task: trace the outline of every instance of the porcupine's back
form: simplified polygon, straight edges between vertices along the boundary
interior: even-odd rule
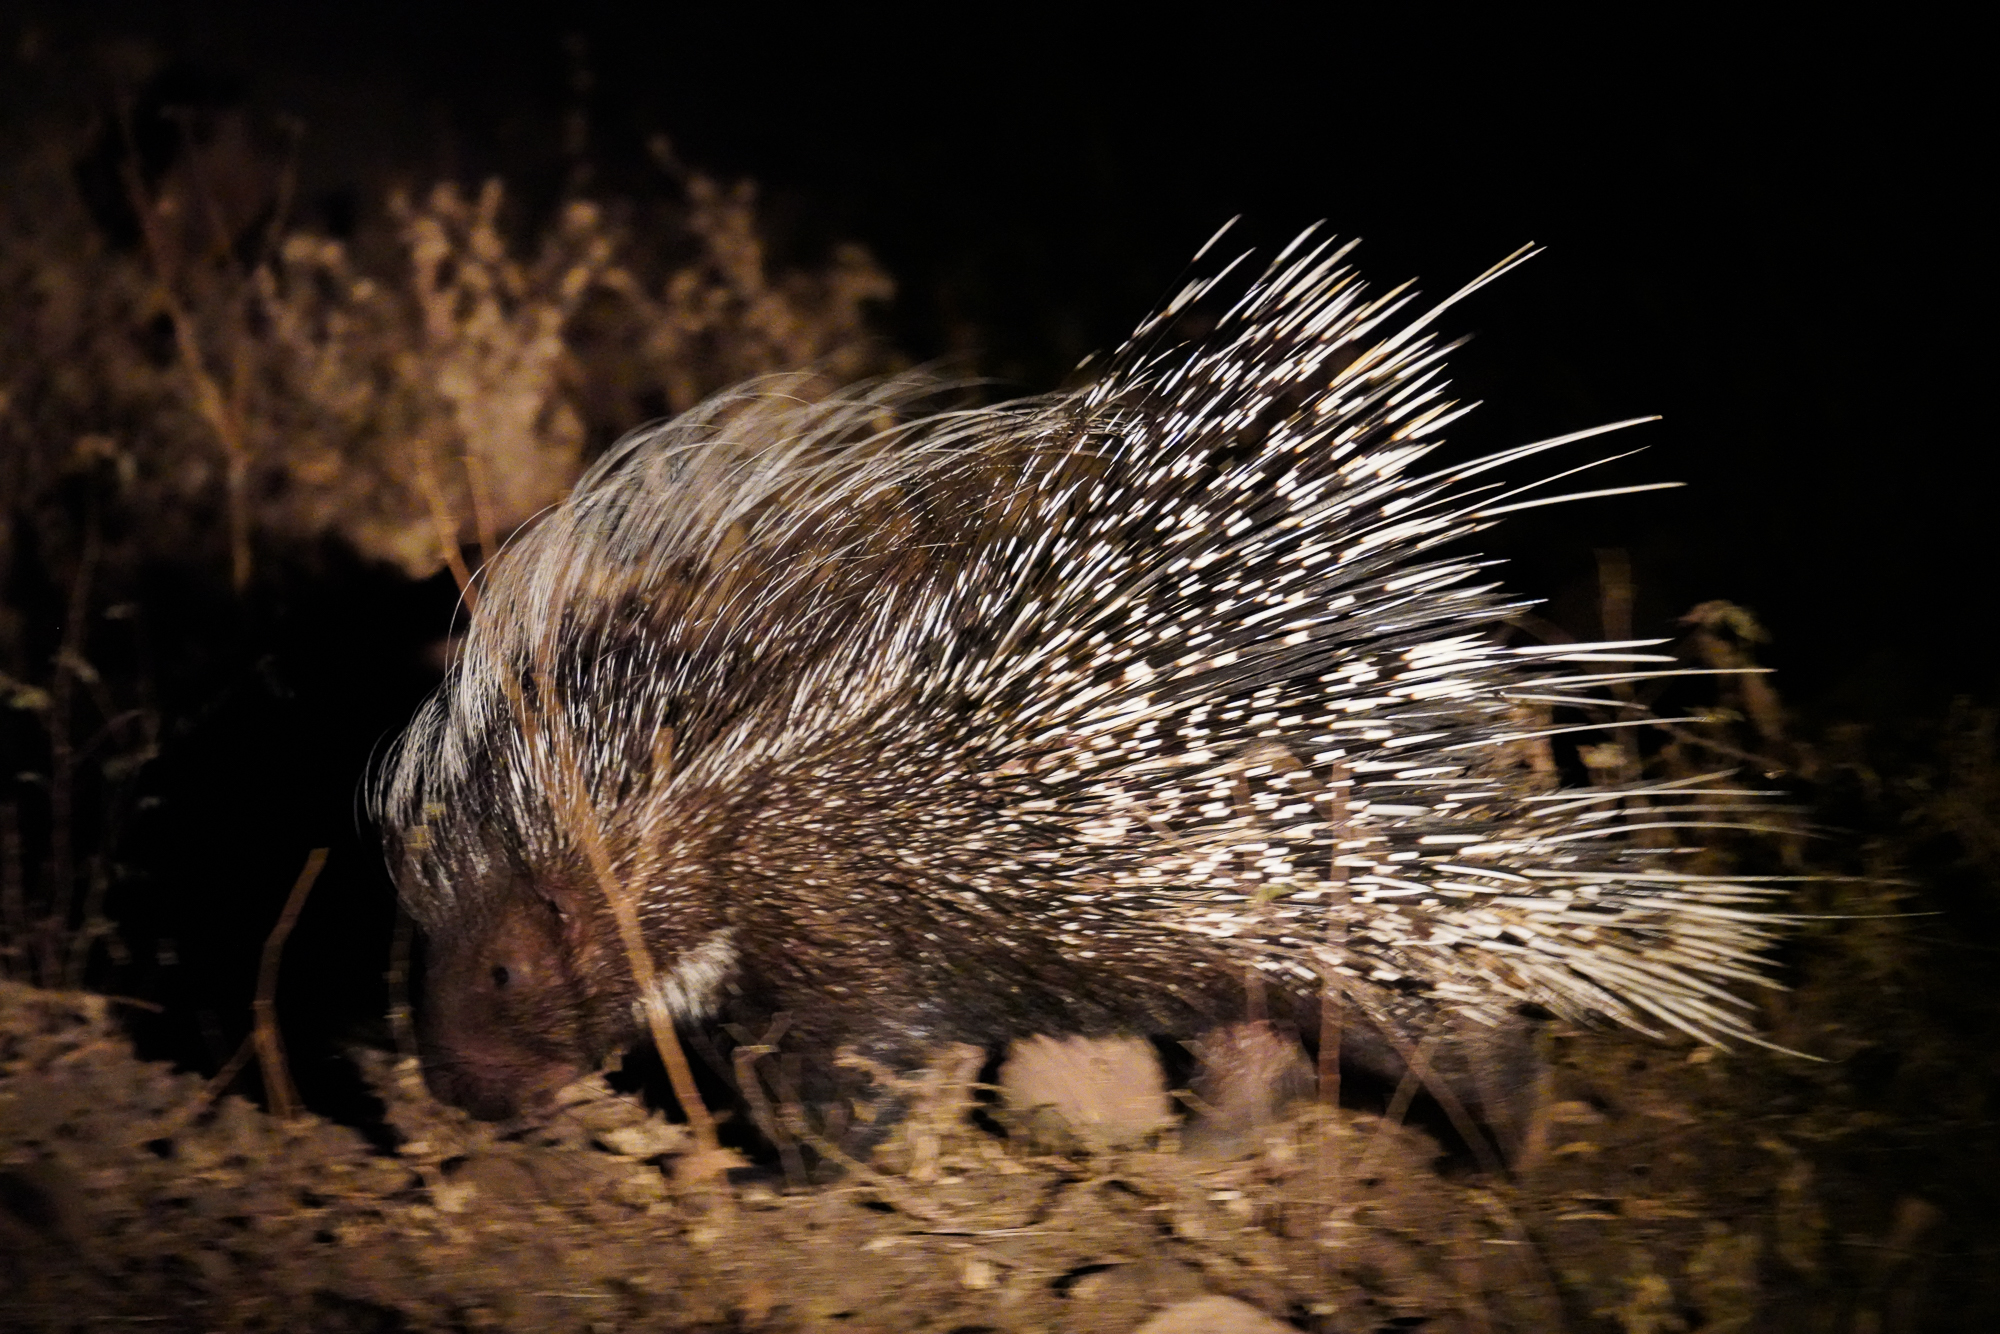
[[[1754,977],[1759,889],[1677,871],[1674,854],[1625,836],[1627,795],[1553,791],[1532,772],[1534,717],[1652,662],[1624,646],[1514,651],[1495,632],[1514,604],[1480,582],[1481,562],[1440,551],[1514,503],[1487,475],[1544,444],[1426,476],[1414,470],[1449,419],[1438,344],[1397,293],[1371,301],[1333,249],[1297,245],[1193,344],[1171,344],[1162,315],[1084,392],[875,429],[907,404],[895,391],[811,405],[753,389],[623,445],[495,568],[452,681],[412,727],[384,785],[383,809],[410,905],[446,963],[431,991],[446,1094],[546,1082],[630,1038],[635,991],[582,845],[596,837],[638,905],[666,1001],[685,1019],[786,1020],[806,1048],[851,1041],[902,1062],[936,1039],[988,1041],[1034,1031],[1185,1031],[1241,1013],[1250,995],[1309,1029],[1325,986],[1374,1026],[1415,1038],[1455,1020],[1495,1021],[1525,1003],[1720,1038],[1749,1032],[1726,984]],[[1648,823],[1671,823],[1676,792],[1648,791]],[[1191,288],[1167,313],[1216,295],[1214,281]]]

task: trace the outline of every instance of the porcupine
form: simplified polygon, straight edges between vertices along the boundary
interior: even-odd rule
[[[662,1004],[690,1034],[777,1032],[819,1072],[840,1047],[906,1070],[947,1041],[991,1045],[1032,1033],[1195,1035],[1253,1013],[1314,1041],[1322,1011],[1343,1015],[1346,1053],[1389,1070],[1425,1037],[1506,1030],[1528,1009],[1721,1040],[1756,1036],[1734,984],[1762,981],[1765,885],[1698,874],[1655,834],[1748,799],[1713,782],[1555,790],[1533,762],[1554,706],[1617,703],[1607,687],[1673,668],[1646,643],[1509,647],[1501,623],[1522,609],[1451,545],[1533,498],[1488,476],[1626,421],[1426,473],[1418,466],[1464,409],[1447,400],[1437,314],[1520,260],[1516,255],[1435,308],[1414,314],[1408,287],[1372,297],[1334,242],[1307,232],[1253,281],[1201,278],[1145,323],[1085,388],[996,407],[913,415],[921,394],[893,383],[812,401],[765,381],[617,444],[560,505],[487,567],[458,662],[399,742],[374,794],[402,894],[429,947],[422,1027],[428,1081],[441,1097],[491,1119],[527,1111],[640,1036],[644,1007],[602,883],[605,871],[636,909]]]

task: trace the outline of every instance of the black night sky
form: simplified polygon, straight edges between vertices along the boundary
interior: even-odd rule
[[[684,159],[723,176],[753,176],[802,251],[847,238],[868,246],[900,286],[880,332],[911,358],[953,358],[1024,392],[1052,388],[1085,353],[1106,348],[1183,276],[1186,259],[1227,218],[1265,254],[1314,221],[1365,240],[1359,261],[1379,286],[1415,277],[1438,295],[1529,241],[1548,252],[1445,322],[1475,339],[1454,363],[1460,393],[1486,402],[1453,445],[1494,448],[1608,419],[1658,412],[1617,480],[1683,480],[1687,490],[1542,512],[1495,536],[1518,588],[1552,597],[1591,577],[1593,547],[1632,550],[1643,610],[1657,628],[1695,602],[1719,596],[1753,607],[1777,636],[1772,656],[1800,703],[1840,689],[1862,709],[1993,688],[1986,426],[1974,413],[1985,272],[1967,43],[1948,32],[1751,23],[1718,12],[1602,26],[1510,21],[1350,21],[1341,11],[1216,13],[1203,22],[1068,13],[847,15],[837,21],[745,7],[485,7],[195,4],[53,6],[39,21],[68,40],[132,33],[170,54],[181,74],[235,90],[257,113],[300,117],[302,197],[329,212],[370,206],[382,180],[502,175],[529,189],[561,180],[575,111],[584,111],[595,188],[637,194],[654,187],[644,142],[664,132]]]

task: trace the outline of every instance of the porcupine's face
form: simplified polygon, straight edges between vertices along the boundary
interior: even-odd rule
[[[607,1018],[630,1012],[628,1004],[592,996],[606,984],[588,970],[587,923],[533,879],[514,876],[481,898],[478,912],[446,932],[428,932],[419,1025],[425,1077],[432,1094],[488,1121],[536,1113],[557,1090],[585,1074],[631,1035],[611,1032]]]

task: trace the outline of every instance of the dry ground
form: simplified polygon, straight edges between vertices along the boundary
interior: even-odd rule
[[[502,1136],[428,1100],[411,1068],[364,1053],[399,1147],[385,1152],[356,1130],[309,1116],[286,1123],[231,1095],[208,1101],[200,1078],[135,1060],[106,998],[0,985],[0,1326],[8,1330],[546,1330],[1135,1331],[1162,1309],[1208,1293],[1237,1297],[1291,1327],[1320,1331],[1891,1331],[1954,1327],[1964,1301],[1940,1294],[1936,1246],[1946,1215],[1915,1186],[1882,1192],[1839,1164],[1871,1128],[1833,1123],[1810,1094],[1781,1093],[1786,1058],[1696,1052],[1605,1035],[1551,1035],[1552,1088],[1535,1129],[1542,1146],[1509,1180],[1440,1171],[1438,1146],[1417,1130],[1361,1114],[1302,1107],[1237,1160],[1202,1160],[1164,1145],[1133,1152],[1039,1157],[950,1113],[914,1116],[871,1173],[807,1192],[756,1179],[719,1193],[678,1179],[686,1131],[607,1091],[581,1096],[545,1131]]]

